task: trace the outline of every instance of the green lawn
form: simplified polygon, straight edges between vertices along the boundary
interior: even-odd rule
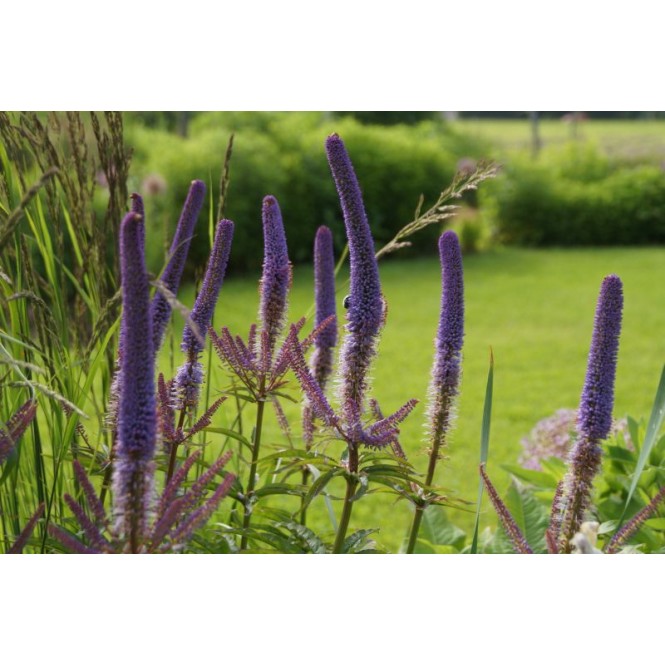
[[[495,355],[495,384],[489,470],[500,490],[505,490],[510,479],[500,465],[515,462],[520,452],[520,438],[527,434],[536,422],[562,407],[576,407],[583,382],[597,294],[602,277],[615,271],[625,284],[625,310],[617,379],[615,415],[647,418],[665,356],[665,277],[665,248],[588,250],[542,250],[502,249],[465,258],[466,305],[467,309],[463,380],[456,427],[450,441],[449,458],[439,469],[437,481],[462,498],[473,500],[477,490],[477,468],[482,411],[490,345]],[[414,396],[422,401],[404,426],[402,443],[411,461],[423,473],[426,465],[423,419],[434,338],[439,315],[440,277],[438,262],[433,260],[381,262],[380,270],[389,313],[374,372],[374,392],[386,413]],[[404,502],[394,504],[392,497],[378,495],[366,497],[354,508],[352,527],[382,526],[378,540],[395,552],[407,527],[410,511]],[[225,325],[243,334],[255,316],[258,303],[257,278],[231,279],[223,286],[215,326]],[[295,270],[291,309],[291,319],[307,313],[312,303],[312,271],[307,267]],[[472,514],[451,510],[449,518],[467,530],[472,527]],[[325,530],[328,523],[322,503],[311,511],[316,525]],[[273,420],[268,420],[268,444],[283,441]],[[298,433],[298,408],[288,409]],[[327,452],[341,454],[342,444],[331,444]],[[491,511],[487,509],[484,524],[495,523]],[[224,379],[213,377],[212,386],[222,385]],[[340,303],[346,290],[340,288]]]
[[[607,154],[635,159],[665,160],[665,120],[594,120],[581,121],[574,127],[569,123],[559,120],[541,120],[539,124],[540,128],[540,136],[544,147],[562,145],[575,136],[579,140],[593,142],[603,149]],[[520,120],[504,120],[466,119],[455,121],[454,126],[463,132],[478,136],[490,141],[498,148],[500,159],[515,150],[531,150],[531,125],[527,118]]]

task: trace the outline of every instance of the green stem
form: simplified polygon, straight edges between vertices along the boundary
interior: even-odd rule
[[[176,439],[176,441],[172,442],[169,460],[169,464],[165,483],[168,484],[174,472],[176,459],[177,459],[177,451],[179,443]],[[186,410],[184,407],[180,413],[179,420],[176,432],[181,432],[184,425],[184,421],[186,416]]]
[[[412,555],[417,539],[419,530],[424,513],[429,504],[426,501],[421,504],[416,505],[414,516],[410,532],[406,553]],[[427,473],[425,481],[425,487],[429,488],[432,484],[441,446],[444,438],[440,437],[434,441],[430,455]]]
[[[241,538],[240,549],[243,550],[247,548],[248,539],[247,534],[251,521],[252,505],[251,505],[256,482],[256,475],[258,463],[265,406],[266,401],[265,394],[265,378],[261,383],[258,393],[256,423],[253,440],[252,455],[249,478],[245,495],[243,525],[243,534]]]
[[[359,462],[357,445],[349,445],[349,472],[347,478],[347,486],[342,513],[333,549],[334,554],[342,553],[343,546],[352,511],[353,503],[352,499],[355,493],[358,482],[357,477],[358,466]]]

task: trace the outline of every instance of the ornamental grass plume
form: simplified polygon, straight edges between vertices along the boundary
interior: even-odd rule
[[[581,397],[576,429],[578,437],[568,456],[568,470],[562,482],[561,493],[549,531],[548,542],[557,543],[557,551],[570,552],[572,538],[578,532],[591,501],[592,483],[600,468],[602,451],[600,442],[607,437],[611,429],[616,367],[623,306],[623,289],[620,277],[611,274],[603,280],[598,300],[584,386]]]
[[[160,278],[162,286],[172,295],[176,297],[197,219],[204,202],[206,189],[205,184],[199,180],[194,180],[191,184],[176,230],[169,253],[169,260]],[[159,351],[171,313],[171,305],[166,294],[159,290],[154,295],[151,305],[153,348],[155,354]]]
[[[464,334],[464,291],[462,254],[458,238],[453,231],[447,231],[441,235],[438,243],[441,267],[442,292],[439,324],[435,344],[435,354],[429,390],[428,424],[430,448],[428,468],[424,486],[429,489],[433,482],[435,470],[442,449],[446,444],[453,417],[455,401],[459,392],[462,353]],[[407,553],[413,552],[424,511],[428,505],[428,499],[416,505],[413,522],[407,547]]]
[[[13,451],[17,443],[36,415],[37,407],[37,402],[33,400],[28,400],[18,408],[8,421],[3,426],[0,422],[0,464],[4,463]]]
[[[114,508],[119,534],[128,540],[130,552],[138,552],[146,532],[153,489],[154,458],[156,438],[156,404],[155,399],[153,333],[149,293],[149,282],[146,270],[141,217],[130,211],[123,220],[120,231],[120,260],[123,309],[121,322],[122,358],[118,405],[118,425],[115,467],[113,472]]]

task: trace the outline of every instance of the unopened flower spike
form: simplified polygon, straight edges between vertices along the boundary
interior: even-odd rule
[[[202,181],[194,180],[191,185],[179,220],[169,253],[169,260],[160,278],[162,283],[173,295],[177,294],[198,215],[204,203],[206,188]],[[163,293],[157,291],[153,298],[151,305],[152,333],[154,353],[157,353],[161,345],[166,327],[171,313],[171,306]]]
[[[577,423],[577,439],[569,454],[568,471],[564,479],[556,517],[553,526],[557,533],[559,551],[570,552],[570,540],[578,532],[591,501],[592,484],[601,464],[601,441],[607,437],[611,428],[615,378],[623,304],[623,289],[620,277],[611,274],[603,280],[598,300],[584,386],[581,397]]]
[[[340,396],[345,419],[349,425],[359,425],[364,406],[370,364],[375,355],[378,335],[383,322],[384,307],[373,240],[363,204],[361,190],[343,141],[334,133],[326,140],[326,152],[341,203],[348,241],[350,264],[350,291],[348,304],[346,333],[341,351],[341,364],[340,371],[341,383]]]
[[[120,260],[123,306],[121,323],[123,344],[122,373],[118,403],[118,426],[117,455],[114,470],[114,511],[117,521],[117,528],[128,541],[132,552],[138,552],[146,532],[152,492],[153,468],[156,434],[156,411],[154,377],[154,355],[152,343],[152,318],[150,314],[149,283],[146,270],[140,216],[130,211],[123,219],[120,232]]]

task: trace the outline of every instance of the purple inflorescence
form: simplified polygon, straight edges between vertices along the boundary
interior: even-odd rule
[[[621,280],[615,275],[610,275],[603,280],[598,300],[584,386],[581,398],[577,424],[577,439],[569,454],[567,474],[564,478],[562,491],[557,514],[551,528],[558,532],[559,551],[569,551],[571,539],[579,529],[591,500],[592,482],[600,467],[601,459],[601,449],[600,442],[608,436],[612,423],[612,414],[617,357],[623,306],[623,292]]]
[[[35,401],[29,400],[19,407],[9,420],[4,426],[0,422],[0,465],[10,456],[16,445],[16,444],[36,415],[37,405]]]
[[[316,233],[314,249],[315,295],[316,310],[315,315],[315,327],[318,327],[331,316],[336,316],[335,289],[335,266],[333,248],[332,234],[327,227],[321,226]],[[311,364],[314,376],[323,390],[333,368],[333,350],[337,342],[337,331],[336,318],[323,328],[314,343],[314,351]]]
[[[201,289],[197,297],[191,313],[191,319],[198,329],[199,337],[194,333],[190,325],[186,325],[183,333],[182,350],[194,357],[203,351],[203,345],[200,339],[205,337],[207,329],[210,325],[218,297],[224,278],[229,257],[234,228],[233,222],[226,220],[221,220],[217,226],[211,254],[207,266]]]
[[[374,356],[378,335],[384,319],[384,307],[374,249],[374,245],[364,207],[360,187],[344,144],[338,135],[332,134],[326,141],[327,156],[340,199],[347,233],[350,261],[350,292],[345,339],[341,352],[341,398],[344,417],[349,424],[358,425],[363,411],[369,366]]]
[[[440,317],[435,346],[436,350],[430,385],[429,424],[430,432],[434,445],[438,447],[443,440],[450,426],[453,402],[458,393],[461,371],[461,358],[464,334],[464,290],[462,256],[458,238],[454,232],[447,231],[439,238],[439,246],[442,280],[442,291]]]
[[[277,200],[272,196],[266,196],[263,201],[262,215],[263,219],[264,249],[264,258],[262,276],[260,286],[260,306],[259,315],[262,326],[262,331],[267,337],[268,348],[264,350],[263,356],[267,361],[274,350],[276,341],[285,326],[288,294],[292,278],[292,268],[289,260],[286,240],[281,213]]]
[[[123,341],[121,377],[118,404],[118,425],[117,456],[114,471],[114,506],[121,532],[130,539],[133,552],[147,527],[148,513],[152,490],[152,462],[155,450],[156,428],[156,409],[154,379],[154,354],[152,344],[152,319],[150,314],[149,283],[145,265],[140,216],[130,211],[123,219],[120,232],[120,259],[123,306],[121,333]]]
[[[194,227],[205,198],[206,187],[202,181],[193,180],[179,220],[169,253],[170,258],[161,276],[162,283],[172,294],[176,295],[180,283],[193,233]],[[171,306],[164,294],[158,291],[155,295],[151,304],[152,334],[154,353],[160,348],[171,311]]]

